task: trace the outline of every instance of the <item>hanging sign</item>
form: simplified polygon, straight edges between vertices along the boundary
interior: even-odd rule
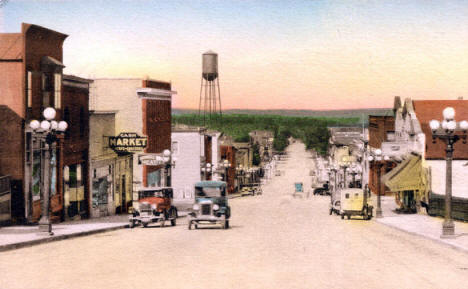
[[[142,151],[147,145],[147,137],[142,137],[135,133],[130,133],[124,132],[115,137],[109,137],[109,145],[114,151],[118,153],[125,152],[133,152]]]

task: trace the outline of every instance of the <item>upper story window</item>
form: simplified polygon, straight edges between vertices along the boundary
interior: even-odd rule
[[[49,56],[44,56],[41,60],[42,84],[42,106],[47,107],[51,106],[57,108],[61,108],[61,98],[62,76],[62,70],[64,66],[61,62]]]
[[[32,107],[32,73],[31,71],[27,71],[26,91],[27,97],[27,107],[30,108]]]

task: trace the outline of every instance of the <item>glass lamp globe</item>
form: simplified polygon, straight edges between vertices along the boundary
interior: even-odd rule
[[[30,123],[30,125],[31,129],[36,130],[40,127],[40,122],[37,120],[32,120]]]
[[[429,123],[429,125],[431,129],[432,130],[434,131],[440,128],[440,122],[437,120],[431,120]]]
[[[166,157],[169,157],[171,153],[170,150],[166,149],[163,151],[163,155]]]
[[[53,120],[51,122],[51,129],[53,130],[57,130],[58,126],[58,125],[57,121]]]
[[[374,160],[373,156],[369,156],[368,159],[368,161],[373,161]]]
[[[453,120],[449,121],[448,121],[447,125],[447,129],[451,130],[455,130],[456,128],[456,122]]]
[[[383,154],[382,153],[381,149],[376,149],[375,151],[375,155],[379,156],[379,155]]]
[[[445,130],[449,128],[447,126],[448,122],[447,120],[443,120],[441,124],[441,127]]]
[[[459,123],[460,129],[464,130],[468,130],[468,121],[464,120]]]
[[[206,166],[207,168],[211,168],[212,164],[211,166],[211,163],[207,163]]]
[[[55,118],[56,114],[56,113],[55,109],[51,107],[47,107],[45,110],[44,108],[43,115],[46,120],[51,120]]]
[[[444,109],[443,112],[444,119],[449,120],[450,120],[454,119],[455,113],[455,112],[454,108],[450,107],[448,107]]]
[[[60,121],[58,124],[58,130],[64,132],[68,127],[68,126],[67,122],[63,121]]]
[[[45,120],[43,120],[40,125],[41,129],[45,130],[49,130],[49,129],[51,125],[49,121]]]
[[[389,156],[386,155],[382,158],[386,161],[388,161],[390,159]]]
[[[163,159],[163,161],[167,163],[168,161],[169,163],[170,158],[168,156],[164,156]]]

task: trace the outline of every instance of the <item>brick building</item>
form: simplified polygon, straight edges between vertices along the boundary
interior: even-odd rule
[[[147,138],[147,144],[143,151],[135,152],[133,156],[133,165],[132,187],[133,194],[132,199],[125,201],[129,204],[125,207],[129,207],[136,198],[135,192],[140,188],[147,187],[158,187],[170,185],[170,170],[161,162],[163,150],[171,150],[171,105],[172,95],[176,93],[170,89],[172,83],[148,79],[126,78],[118,79],[95,79],[92,86],[90,104],[91,110],[100,111],[118,111],[115,117],[115,134],[128,133],[136,134]]]
[[[67,121],[69,128],[65,137],[59,141],[52,155],[53,168],[52,166],[51,211],[55,220],[62,219],[71,214],[84,216],[88,213],[87,209],[88,188],[75,178],[83,176],[82,171],[87,169],[88,133],[88,94],[89,80],[63,75],[63,43],[67,35],[40,26],[23,23],[20,33],[0,33],[0,94],[0,123],[0,174],[12,175],[12,211],[15,222],[23,221],[34,222],[41,216],[41,194],[40,190],[41,178],[41,146],[30,130],[29,123],[32,119],[42,119],[42,111],[47,107],[54,107],[57,112],[56,119]],[[64,172],[68,175],[70,166],[72,166],[72,185],[69,181],[64,182]],[[66,193],[67,185],[76,190],[75,199]],[[72,206],[71,212],[66,211]]]

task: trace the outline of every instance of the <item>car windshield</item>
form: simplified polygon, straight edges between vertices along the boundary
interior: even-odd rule
[[[196,196],[199,197],[217,197],[221,196],[222,190],[224,191],[224,188],[218,187],[196,187]]]
[[[139,199],[150,197],[163,197],[163,192],[160,190],[149,190],[147,191],[139,191]]]

